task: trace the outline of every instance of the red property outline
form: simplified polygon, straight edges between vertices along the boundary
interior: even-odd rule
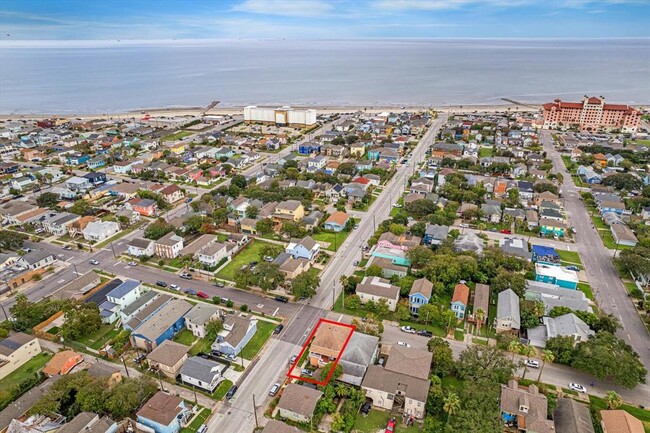
[[[350,340],[352,335],[356,328],[354,325],[350,325],[321,318],[307,339],[295,361],[291,366],[287,375],[288,378],[295,379],[323,386],[327,385],[332,376],[342,354]],[[343,327],[349,328],[350,332],[345,341],[327,377],[322,381],[318,381],[315,379],[307,377],[292,375],[291,373],[296,367],[298,363],[307,349],[320,325],[324,323],[327,323]]]

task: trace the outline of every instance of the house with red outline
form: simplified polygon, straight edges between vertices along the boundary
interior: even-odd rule
[[[351,333],[351,329],[337,324],[324,322],[318,328],[311,343],[309,355],[310,364],[315,367],[322,367],[331,362],[337,361],[341,354]]]

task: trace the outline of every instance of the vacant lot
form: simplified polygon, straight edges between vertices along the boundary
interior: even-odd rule
[[[220,278],[232,281],[234,276],[235,271],[244,265],[248,264],[252,261],[261,261],[262,259],[260,251],[264,246],[271,245],[267,242],[256,240],[250,243],[238,254],[233,258],[231,262],[222,269],[216,276]]]
[[[277,325],[276,324],[260,320],[258,320],[257,325],[257,330],[255,334],[247,344],[242,350],[241,355],[244,359],[252,360],[272,334],[274,329]]]

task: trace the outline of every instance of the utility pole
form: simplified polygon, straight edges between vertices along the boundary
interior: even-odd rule
[[[8,316],[4,307],[5,306],[0,303],[0,307],[2,310],[4,317],[3,321],[4,320],[8,320]]]
[[[110,243],[110,244],[113,255],[116,260],[117,258],[117,256],[114,249],[113,242]]]
[[[259,427],[256,410],[255,396],[253,393],[252,397],[253,403],[253,413],[255,420],[256,428],[260,428]]]
[[[334,308],[335,304],[335,283],[333,283],[332,295],[333,305],[332,303],[332,308]]]
[[[129,371],[123,356],[120,357],[122,361],[126,372],[127,378],[130,378]]]
[[[79,274],[77,270],[76,264],[73,263],[74,271],[75,269],[75,273],[78,277]]]

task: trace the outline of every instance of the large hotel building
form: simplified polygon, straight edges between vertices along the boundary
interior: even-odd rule
[[[564,102],[559,99],[543,105],[544,128],[548,129],[577,127],[582,130],[593,131],[618,129],[624,132],[635,132],[639,126],[641,117],[640,111],[628,105],[606,104],[604,98],[586,97],[580,102]]]

